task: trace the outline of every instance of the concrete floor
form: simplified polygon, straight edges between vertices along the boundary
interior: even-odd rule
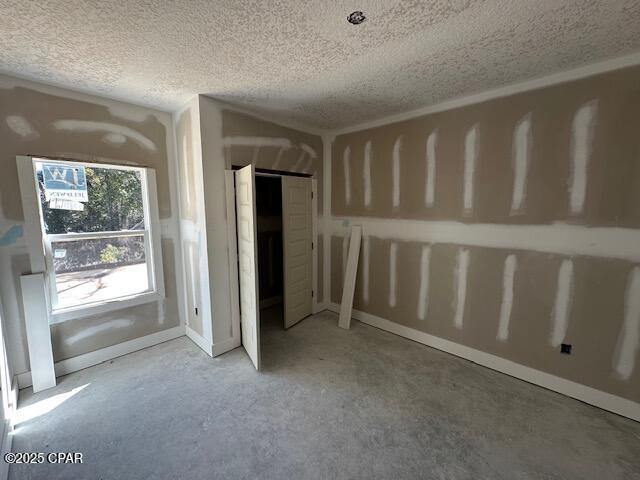
[[[337,316],[323,312],[284,332],[272,321],[263,327],[263,373],[258,374],[241,348],[212,360],[184,337],[63,377],[55,389],[35,395],[23,390],[21,406],[34,409],[39,401],[64,392],[71,396],[53,410],[20,425],[14,439],[14,451],[83,451],[83,465],[20,465],[11,467],[10,479],[305,479],[379,478],[408,479],[640,479],[640,424],[357,322],[347,332],[337,327]]]
[[[146,262],[112,268],[101,268],[56,274],[56,284],[58,296],[58,304],[60,308],[73,306],[86,303],[102,301],[135,294],[148,290],[148,276]]]

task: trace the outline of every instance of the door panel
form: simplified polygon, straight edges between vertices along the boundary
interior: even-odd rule
[[[241,328],[242,344],[257,370],[261,369],[260,344],[260,329],[257,260],[257,245],[254,166],[250,165],[235,172],[236,184],[236,207],[238,246],[241,320]]]
[[[286,329],[312,313],[312,213],[311,204],[312,180],[309,178],[282,176],[283,237],[284,263],[284,323]]]

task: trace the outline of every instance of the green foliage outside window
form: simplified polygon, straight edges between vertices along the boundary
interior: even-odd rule
[[[102,263],[117,263],[127,252],[127,247],[117,247],[109,243],[100,253],[100,259]]]
[[[43,181],[41,171],[37,174],[41,185],[40,194],[45,227],[48,234],[59,234],[73,232],[96,232],[143,229],[143,210],[140,174],[136,171],[86,167],[86,174],[89,200],[82,211],[50,209],[45,199]]]

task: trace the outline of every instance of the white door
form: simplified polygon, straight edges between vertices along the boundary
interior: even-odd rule
[[[239,267],[241,331],[242,343],[257,370],[261,369],[260,346],[260,320],[259,316],[257,256],[256,208],[255,201],[255,179],[254,168],[251,164],[235,172],[236,186],[236,211]]]
[[[284,324],[287,329],[312,313],[312,180],[308,178],[288,176],[282,176],[283,244],[284,268]]]

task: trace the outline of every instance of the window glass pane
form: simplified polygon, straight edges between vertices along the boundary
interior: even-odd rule
[[[144,234],[135,236],[51,242],[58,298],[57,308],[62,308],[113,299],[140,293],[149,290],[145,253]]]
[[[144,230],[144,220],[141,179],[140,171],[93,167],[79,167],[70,162],[63,164],[48,163],[44,160],[35,162],[45,230],[46,234],[53,234],[132,230]],[[46,195],[44,170],[48,168],[63,181],[70,170],[79,169],[84,170],[83,185],[86,178],[87,201],[56,202]],[[74,176],[69,175],[68,179],[72,181]],[[51,165],[59,167],[55,169]]]

